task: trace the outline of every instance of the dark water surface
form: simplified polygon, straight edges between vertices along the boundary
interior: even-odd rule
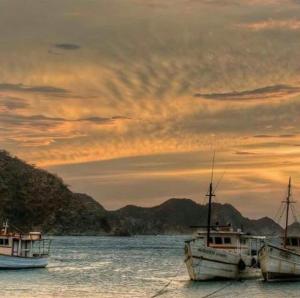
[[[190,282],[183,261],[183,242],[186,237],[180,236],[140,236],[127,238],[111,237],[53,237],[53,243],[52,254],[49,265],[46,269],[11,271],[0,271],[0,297],[144,297],[152,297],[171,281],[168,287],[157,297],[194,297],[200,298],[219,289],[226,288],[209,297],[300,297],[300,282],[268,283],[258,280],[239,282]]]

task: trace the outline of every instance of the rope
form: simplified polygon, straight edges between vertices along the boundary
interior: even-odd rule
[[[218,188],[218,187],[220,184],[220,183],[222,180],[226,172],[227,171],[224,171],[221,176],[217,182],[217,183],[213,191],[214,194]]]
[[[279,217],[282,212],[282,210],[284,207],[283,203],[281,203],[274,217],[274,221],[277,222],[278,222]]]
[[[174,278],[176,278],[183,264],[183,263],[180,264],[182,265],[178,267],[176,274],[172,277],[171,278],[165,285],[152,296],[150,297],[153,298],[157,297],[159,296],[165,293],[165,292],[168,287],[174,280]]]
[[[286,210],[286,206],[284,204],[284,209],[283,207],[282,212],[278,220],[278,223],[280,223],[281,219],[283,216]]]
[[[168,287],[174,280],[178,275],[179,272],[181,268],[183,263],[182,263],[180,267],[178,267],[176,274],[159,290],[153,295],[150,297],[153,298],[163,295]],[[199,298],[205,298],[210,297],[220,292],[226,288],[232,285],[233,283],[233,281],[231,281],[226,284],[212,292],[205,295]]]
[[[212,292],[201,297],[199,298],[205,298],[213,296],[215,294],[220,292],[226,288],[232,285],[233,282],[231,282],[233,281],[229,282],[223,286],[216,290]]]
[[[10,223],[9,225],[19,232],[24,234],[25,232],[21,229],[17,227]]]

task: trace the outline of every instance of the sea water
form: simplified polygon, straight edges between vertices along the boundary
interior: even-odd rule
[[[52,253],[49,262],[49,266],[45,269],[0,271],[0,297],[119,297],[150,297],[157,295],[156,297],[195,297],[199,298],[207,296],[216,297],[300,297],[300,282],[266,283],[260,280],[226,282],[190,282],[183,260],[184,248],[184,240],[188,238],[183,236],[137,236],[135,237],[53,237]]]

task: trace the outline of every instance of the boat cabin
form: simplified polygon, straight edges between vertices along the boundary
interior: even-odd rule
[[[228,227],[224,228],[225,227],[216,228],[212,229],[211,229],[210,233],[209,242],[210,247],[229,249],[234,249],[241,246],[245,244],[245,243],[244,239],[241,239],[241,235],[243,235],[243,234],[240,230],[234,231],[232,227]],[[207,243],[207,233],[206,229],[201,229],[197,230],[195,235],[198,240],[202,240],[204,242],[202,243]]]
[[[288,236],[286,240],[286,248],[292,250],[299,250],[300,252],[300,237],[296,236]],[[282,241],[282,245],[284,242],[284,238]]]
[[[264,237],[247,235],[241,231],[241,229],[234,230],[234,228],[230,226],[225,226],[221,227],[217,226],[210,230],[209,247],[225,250],[238,250],[242,252],[242,253],[246,253],[250,255],[256,255],[258,251],[262,245],[262,241],[266,238]],[[196,231],[195,235],[195,239],[200,240],[204,246],[207,242],[207,229],[203,228]]]
[[[49,255],[50,245],[50,240],[43,239],[41,233],[39,232],[20,233],[8,232],[7,227],[8,229],[7,221],[0,233],[0,255],[12,256],[23,257],[40,257]]]

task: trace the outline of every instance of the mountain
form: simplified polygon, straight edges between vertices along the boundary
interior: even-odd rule
[[[46,171],[28,164],[4,151],[0,151],[0,220],[8,219],[11,226],[21,228],[22,231],[39,230],[49,234],[66,235],[124,235],[147,234],[188,234],[192,232],[189,226],[206,225],[208,205],[200,205],[189,199],[171,199],[155,207],[147,208],[130,205],[115,211],[107,211],[101,205],[88,195],[71,192],[62,179]],[[281,227],[267,217],[256,220],[252,220],[244,217],[232,205],[213,203],[212,222],[217,222],[221,225],[231,223],[234,228],[242,228],[246,232],[254,234],[277,234],[281,232]]]
[[[114,217],[119,219],[118,225],[126,228],[130,234],[184,234],[191,233],[191,226],[205,226],[207,223],[207,205],[200,205],[189,199],[179,199],[173,198],[158,206],[147,208],[138,207],[130,205],[115,211],[110,212]],[[277,234],[281,232],[282,228],[271,219],[266,217],[257,220],[253,220],[243,217],[234,207],[229,204],[212,203],[212,223],[217,223],[223,225],[231,224],[235,228],[242,228],[244,232],[253,234],[264,235]]]

